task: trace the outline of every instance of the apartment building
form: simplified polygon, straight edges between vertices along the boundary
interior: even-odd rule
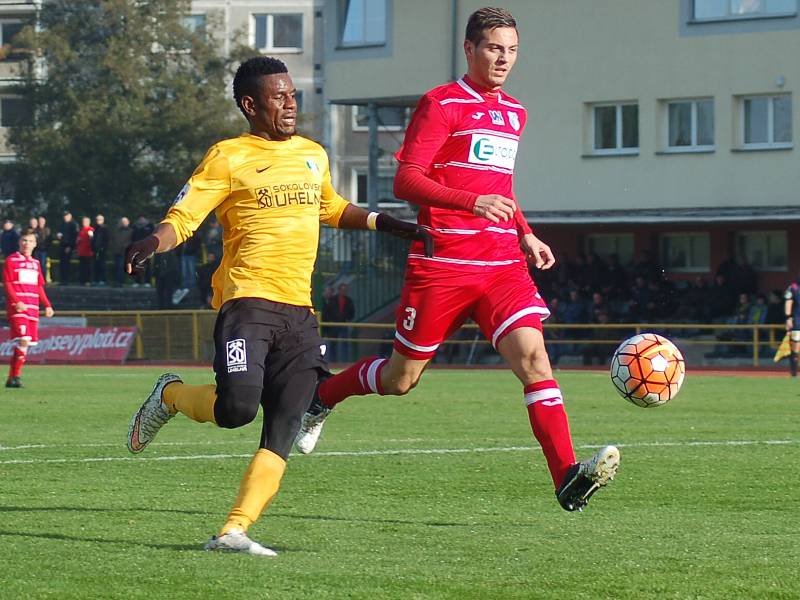
[[[543,238],[564,253],[618,254],[624,263],[647,250],[656,256],[671,276],[678,279],[712,274],[728,256],[749,261],[758,272],[761,288],[782,287],[800,269],[800,155],[795,147],[800,136],[797,95],[800,85],[800,20],[797,0],[587,0],[563,2],[548,0],[509,0],[503,4],[517,17],[521,42],[518,62],[506,88],[528,107],[528,124],[516,157],[516,195],[527,218]],[[469,14],[484,3],[464,0],[354,0],[326,5],[326,97],[338,113],[368,110],[368,106],[397,115],[396,140],[383,139],[371,145],[377,177],[391,177],[391,156],[403,134],[398,118],[429,88],[459,78],[465,70],[462,47],[464,26]],[[334,160],[340,179],[352,174],[350,149],[334,145]]]
[[[7,142],[7,128],[11,125],[25,119],[28,113],[25,106],[14,93],[13,87],[19,83],[19,70],[20,62],[25,56],[15,41],[15,37],[26,23],[36,14],[41,2],[17,0],[0,0],[0,162],[7,162],[14,159],[14,155]],[[0,199],[3,195],[2,188],[0,188]]]

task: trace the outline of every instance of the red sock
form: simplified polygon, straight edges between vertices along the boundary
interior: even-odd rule
[[[365,395],[373,393],[384,395],[380,380],[381,370],[388,360],[375,356],[371,356],[360,360],[344,371],[328,379],[319,385],[319,396],[322,403],[331,408],[348,397]]]
[[[13,356],[11,360],[10,367],[9,377],[19,377],[24,363],[26,358],[26,352],[19,348],[15,346]]]
[[[525,386],[524,390],[526,403],[533,433],[540,444],[548,465],[555,487],[559,487],[569,467],[576,462],[570,434],[568,421],[559,387],[555,380],[544,380]]]

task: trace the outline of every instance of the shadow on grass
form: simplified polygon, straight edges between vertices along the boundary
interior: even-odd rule
[[[40,533],[0,530],[0,537],[6,536],[11,537],[21,537],[72,542],[84,542],[146,547],[148,548],[181,551],[192,550],[201,550],[203,546],[199,543],[195,544],[162,544],[133,541],[129,540],[76,536],[64,534],[44,532]]]
[[[363,523],[388,524],[393,525],[412,525],[416,526],[420,525],[432,527],[472,527],[477,524],[474,523],[449,522],[414,520],[368,518],[360,517],[356,518],[350,517],[343,517],[316,515],[305,515],[291,514],[276,512],[269,512],[267,517],[272,518],[278,517],[281,518],[301,520],[327,521],[340,522]]]
[[[141,508],[131,507],[121,507],[117,508],[107,507],[75,507],[65,506],[43,507],[0,506],[0,513],[7,512],[79,512],[118,513],[137,512],[160,513],[169,513],[202,516],[207,516],[215,514],[207,511],[198,511],[152,507],[145,507]]]

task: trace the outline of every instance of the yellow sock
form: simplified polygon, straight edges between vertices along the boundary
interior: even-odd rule
[[[240,529],[246,532],[249,526],[256,521],[277,493],[287,464],[281,457],[266,449],[259,449],[254,456],[242,478],[236,502],[220,532],[223,535],[233,529]]]
[[[190,385],[177,382],[165,386],[162,398],[170,413],[180,412],[196,422],[207,422],[216,423],[214,415],[214,406],[216,399],[216,385]]]

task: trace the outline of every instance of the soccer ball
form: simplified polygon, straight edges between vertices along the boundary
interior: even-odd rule
[[[670,340],[654,333],[642,333],[634,336],[622,342],[613,355],[610,372],[612,382],[619,393],[627,400],[638,406],[646,408],[663,405],[676,396],[683,382],[685,371],[685,363],[682,354]]]

